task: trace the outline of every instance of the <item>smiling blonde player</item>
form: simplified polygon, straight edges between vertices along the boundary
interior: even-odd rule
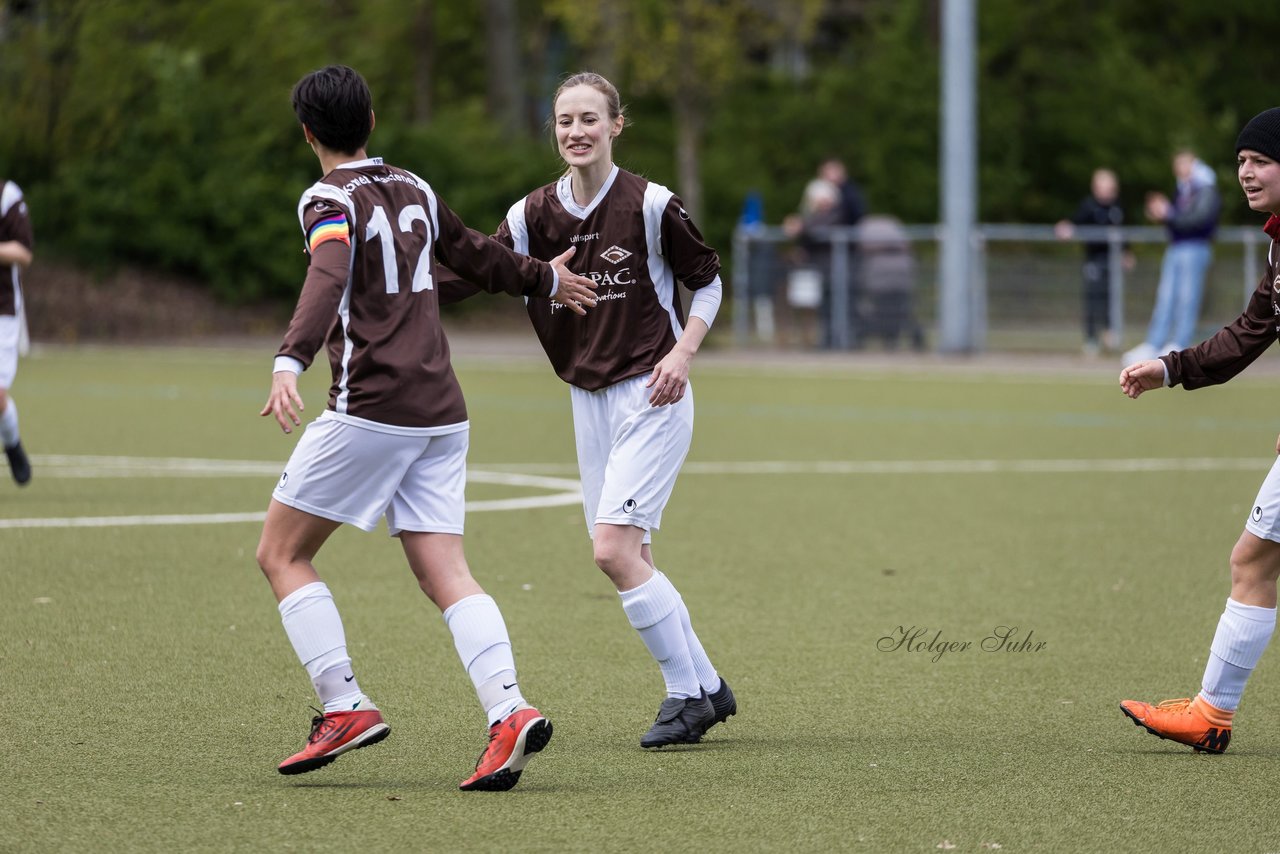
[[[527,301],[528,314],[555,372],[569,385],[587,526],[592,537],[595,563],[616,587],[625,613],[659,666],[667,692],[653,725],[640,740],[643,748],[697,742],[708,729],[737,712],[736,698],[704,652],[680,593],[654,563],[650,544],[691,443],[694,411],[688,376],[692,360],[716,315],[722,294],[719,257],[704,241],[679,200],[670,190],[614,165],[612,146],[626,121],[616,87],[596,73],[579,73],[565,79],[553,98],[555,141],[568,170],[558,181],[534,191],[511,207],[495,237],[525,255],[549,259],[566,239],[579,250],[569,266],[598,284],[598,307],[585,318],[548,304]],[[676,289],[677,279],[694,292],[686,322]],[[447,281],[442,302],[475,292]]]

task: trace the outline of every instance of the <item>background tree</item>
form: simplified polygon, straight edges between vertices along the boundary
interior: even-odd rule
[[[46,259],[57,256],[99,269],[127,263],[193,276],[230,301],[290,296],[305,264],[293,209],[300,191],[319,176],[287,103],[289,89],[302,73],[334,61],[362,70],[373,88],[378,121],[373,150],[422,174],[467,221],[491,230],[514,199],[557,176],[559,165],[544,129],[551,94],[564,74],[589,66],[616,80],[634,121],[615,154],[626,167],[672,185],[691,207],[711,244],[726,248],[745,193],[757,189],[773,222],[791,210],[822,157],[840,155],[866,191],[872,208],[916,223],[937,221],[939,0],[608,0],[591,4],[530,0],[167,0],[0,0],[0,173],[24,184]],[[1169,0],[1154,17],[1148,3],[986,0],[979,5],[980,217],[987,221],[1053,222],[1075,205],[1096,165],[1117,169],[1129,222],[1140,222],[1143,192],[1169,188],[1171,151],[1191,144],[1230,186],[1234,136],[1246,118],[1276,102],[1265,59],[1280,25],[1280,6]],[[1257,219],[1228,193],[1227,221]]]

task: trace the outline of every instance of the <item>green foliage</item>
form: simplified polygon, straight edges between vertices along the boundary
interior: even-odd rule
[[[10,5],[0,40],[0,173],[18,179],[29,193],[40,244],[101,269],[128,262],[194,275],[232,301],[294,294],[304,265],[293,208],[300,192],[319,176],[288,107],[289,87],[305,71],[335,61],[360,67],[373,87],[378,123],[370,150],[423,175],[467,221],[488,232],[515,199],[558,175],[559,165],[545,135],[503,133],[485,110],[487,74],[484,4],[458,0],[276,0],[171,0],[46,0]],[[865,0],[861,3],[620,0],[600,4],[518,1],[529,116],[542,109],[559,76],[586,66],[603,70],[619,84],[633,121],[617,148],[617,161],[685,195],[696,192],[686,146],[700,138],[704,234],[725,250],[745,193],[758,189],[774,222],[792,209],[821,157],[843,156],[874,208],[918,223],[937,220],[939,109],[939,17],[937,0]],[[1247,117],[1275,103],[1267,65],[1280,8],[1232,1],[1172,0],[1155,17],[1146,3],[986,0],[979,5],[980,218],[989,221],[1053,221],[1076,205],[1095,166],[1116,169],[1130,222],[1140,222],[1143,193],[1171,185],[1170,153],[1189,144],[1220,172],[1229,221],[1256,220],[1232,192],[1234,136]]]

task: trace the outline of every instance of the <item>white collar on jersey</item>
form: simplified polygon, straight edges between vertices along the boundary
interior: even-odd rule
[[[383,158],[379,157],[374,157],[361,160],[341,163],[334,167],[335,169],[356,169],[371,166],[378,166],[383,164]]]
[[[607,178],[594,198],[585,207],[578,204],[573,196],[570,174],[566,174],[557,181],[557,195],[566,211],[580,219],[585,219],[602,201],[609,191],[619,172],[619,167],[614,164]]]

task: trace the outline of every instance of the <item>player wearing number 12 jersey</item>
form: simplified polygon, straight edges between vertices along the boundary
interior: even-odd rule
[[[390,731],[381,714],[357,684],[336,604],[311,561],[325,541],[342,522],[370,531],[384,514],[391,534],[398,538],[421,588],[440,609],[490,724],[489,743],[463,790],[507,790],[516,784],[527,761],[551,739],[552,724],[524,700],[502,614],[469,573],[462,546],[468,424],[464,400],[450,364],[448,345],[439,322],[433,253],[487,289],[544,301],[559,300],[575,312],[593,304],[591,283],[563,267],[572,250],[548,264],[522,257],[464,225],[421,178],[366,155],[365,146],[373,125],[372,100],[365,81],[351,68],[334,65],[307,75],[293,89],[293,107],[326,175],[301,197],[298,211],[311,261],[294,316],[276,359],[271,393],[261,415],[273,415],[286,434],[300,422],[297,376],[324,348],[334,376],[327,409],[305,429],[272,496],[257,557],[277,599],[285,630],[323,705],[303,750],[279,764],[281,774],[303,773],[326,765],[345,752],[381,741]]]

